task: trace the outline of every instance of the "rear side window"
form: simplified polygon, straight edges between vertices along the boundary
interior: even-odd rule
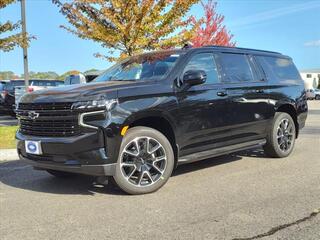
[[[59,86],[64,84],[64,82],[60,81],[55,81],[55,86]]]
[[[224,53],[220,53],[220,61],[224,71],[224,80],[227,82],[232,82],[236,83],[239,82],[243,82],[254,81],[254,76],[252,70],[250,66],[249,60],[247,56],[243,54]]]
[[[266,56],[258,56],[256,57],[268,78],[275,78],[278,80],[293,80],[300,79],[300,75],[297,69],[293,63],[291,59]]]
[[[31,84],[33,86],[54,86],[56,85],[55,81],[49,80],[41,80],[37,81],[32,81]]]
[[[212,53],[200,53],[191,57],[190,61],[187,64],[183,72],[183,74],[188,71],[191,70],[201,70],[205,72],[207,76],[206,83],[212,84],[220,82],[219,81],[217,71],[217,69],[214,57]]]

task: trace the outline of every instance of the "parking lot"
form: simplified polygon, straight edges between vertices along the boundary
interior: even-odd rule
[[[309,114],[306,126],[300,134],[293,154],[285,159],[276,159],[266,158],[261,149],[242,152],[211,159],[179,167],[165,186],[156,193],[130,197],[111,185],[105,186],[95,185],[91,177],[82,177],[66,180],[56,179],[45,172],[38,171],[18,160],[0,163],[0,239],[147,239],[226,239],[230,240],[241,239],[288,239],[319,240],[320,211],[320,101],[311,101]]]

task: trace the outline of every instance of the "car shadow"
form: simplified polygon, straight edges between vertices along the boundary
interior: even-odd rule
[[[33,167],[19,160],[16,161],[0,162],[0,182],[11,187],[32,191],[56,194],[63,194],[86,195],[94,195],[99,193],[103,194],[120,195],[127,195],[119,189],[112,183],[105,185],[100,184],[96,182],[96,178],[91,176],[81,175],[75,175],[69,178],[57,178],[51,175],[45,171],[38,170],[34,170]]]
[[[262,148],[258,148],[258,149],[247,150],[233,153],[232,154],[224,155],[217,157],[210,158],[195,162],[181,165],[179,165],[172,175],[172,176],[176,176],[190,172],[192,172],[212,167],[219,165],[226,164],[236,161],[241,160],[243,157],[247,157],[262,158],[266,157]]]
[[[44,171],[35,170],[30,166],[21,161],[11,161],[7,162],[0,162],[0,182],[8,186],[25,190],[56,194],[64,194],[85,195],[106,194],[124,196],[129,196],[122,191],[110,180],[107,185],[103,185],[96,182],[96,178],[90,176],[80,175],[76,175],[72,178],[62,179],[57,178]],[[264,157],[263,149],[255,149],[212,158],[188,164],[181,165],[173,172],[172,176],[175,177],[189,172],[193,172],[212,167],[240,160],[244,157],[249,157],[260,158]]]

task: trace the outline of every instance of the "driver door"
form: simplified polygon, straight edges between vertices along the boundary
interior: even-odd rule
[[[223,88],[219,71],[219,67],[215,60],[214,52],[198,52],[192,54],[187,61],[180,75],[182,79],[185,72],[192,70],[201,70],[205,72],[207,76],[205,83],[199,85],[189,86],[183,85],[177,93],[178,104],[179,106],[177,114],[178,124],[178,134],[180,149],[180,156],[188,155],[195,152],[199,152],[222,146],[224,141],[228,139],[228,111],[226,106],[227,100],[227,96],[223,96]]]

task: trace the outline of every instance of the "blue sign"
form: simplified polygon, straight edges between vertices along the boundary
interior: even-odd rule
[[[31,152],[36,152],[37,151],[37,147],[33,142],[29,142],[27,145],[28,150]]]

